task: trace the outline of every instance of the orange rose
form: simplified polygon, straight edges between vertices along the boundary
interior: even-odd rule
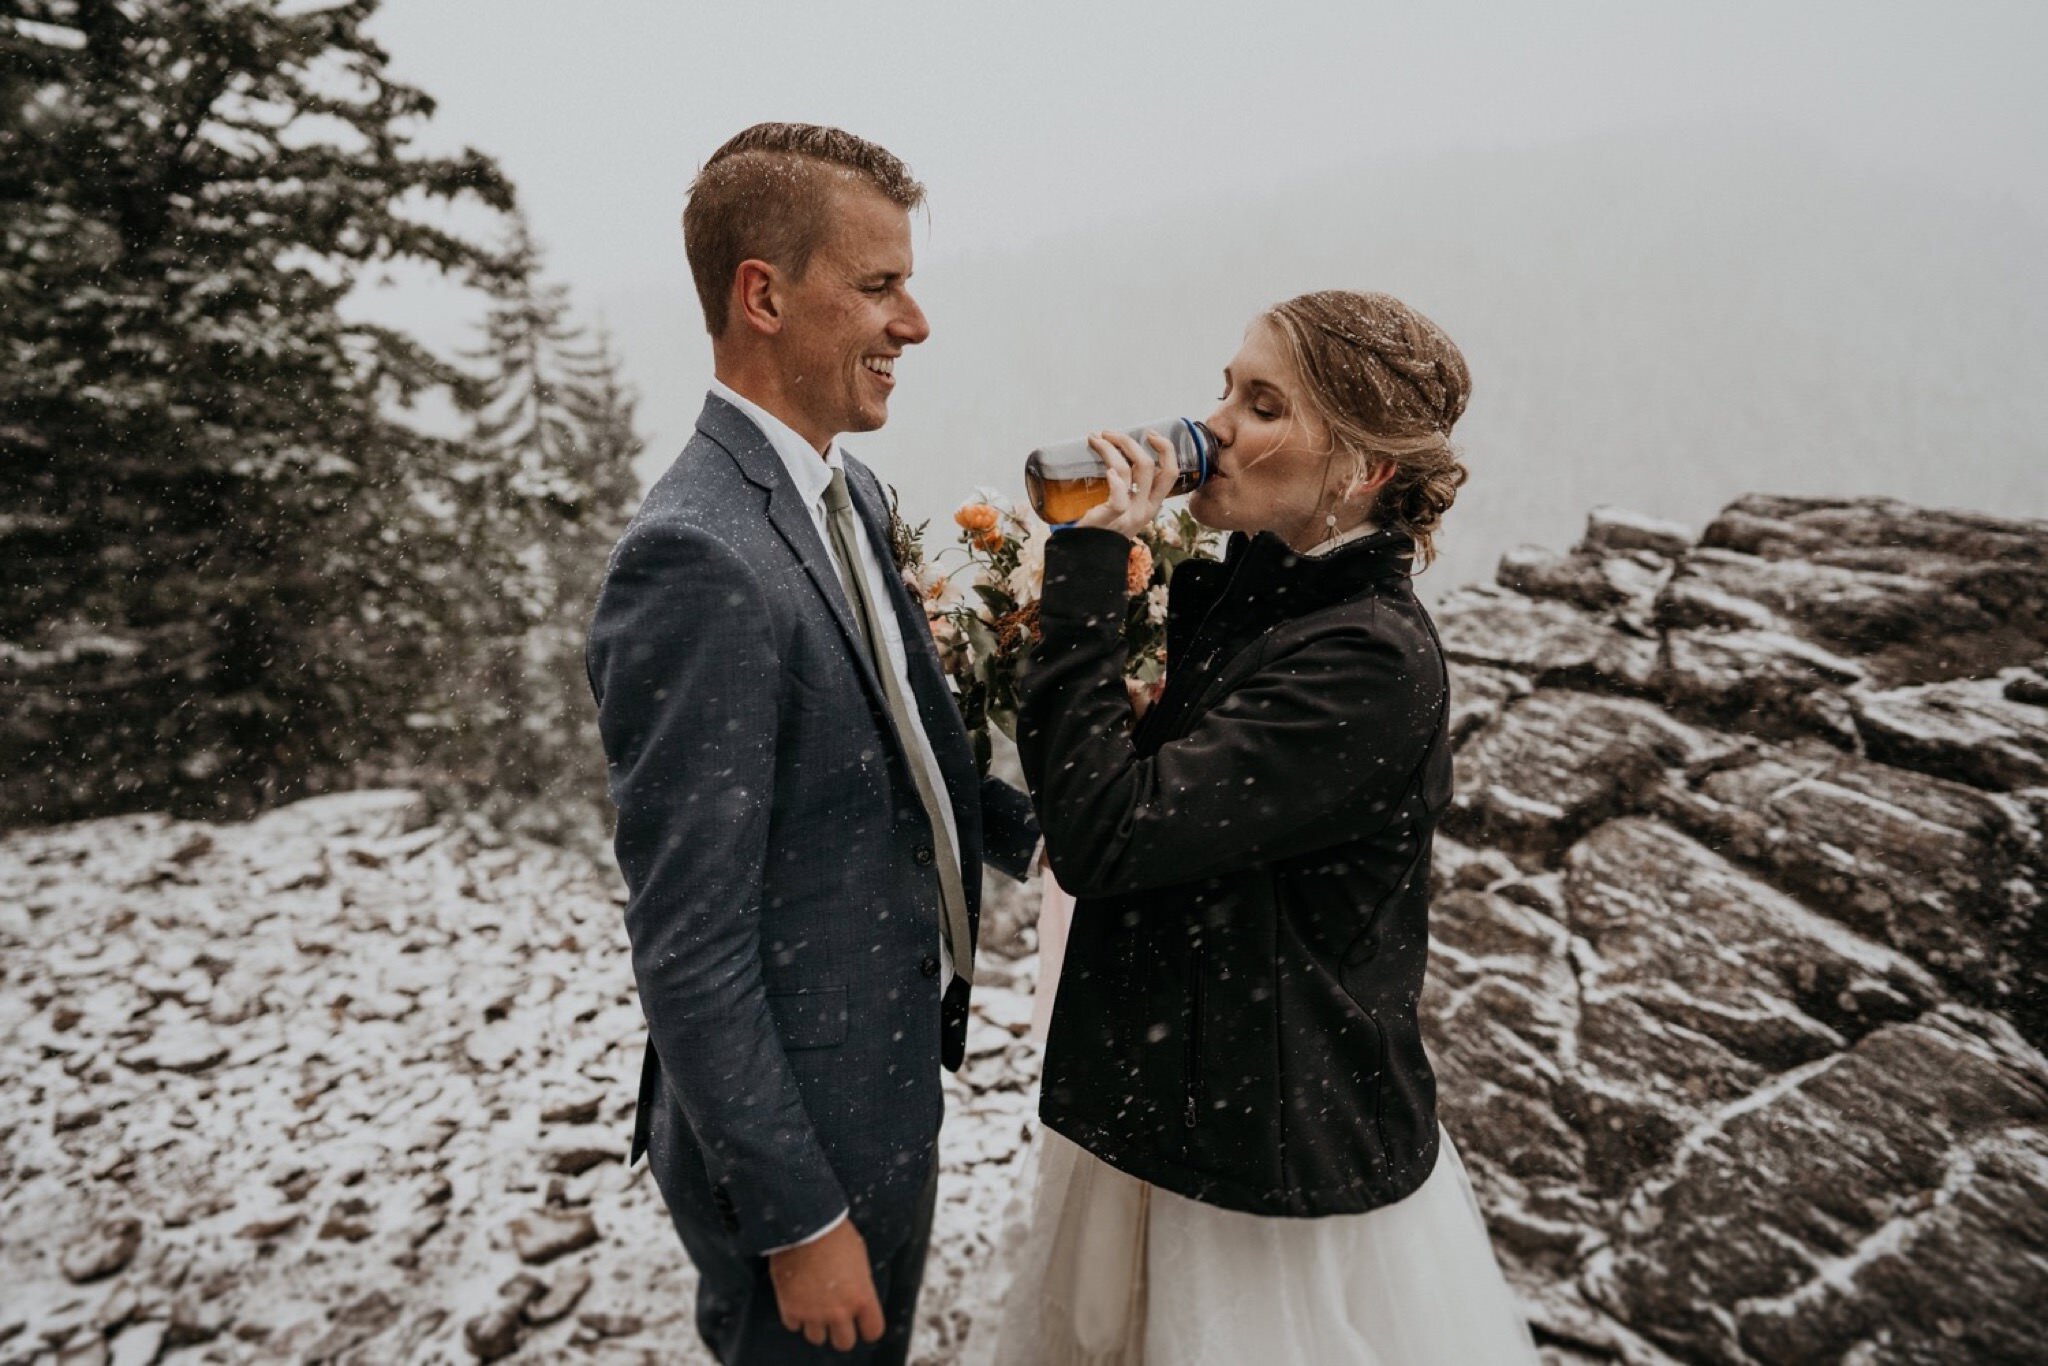
[[[978,532],[973,539],[974,546],[986,552],[993,552],[1001,549],[1005,542],[1005,537],[1000,530],[990,528]]]
[[[956,523],[965,530],[976,532],[992,532],[999,524],[999,515],[996,509],[986,503],[969,503],[958,509],[954,515]]]
[[[1147,591],[1154,566],[1152,554],[1144,543],[1134,541],[1128,558],[1126,586],[1128,595],[1136,596]]]

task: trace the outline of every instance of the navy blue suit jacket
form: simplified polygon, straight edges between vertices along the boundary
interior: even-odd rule
[[[960,1064],[969,988],[957,979],[942,1003],[937,964],[941,909],[932,830],[832,560],[779,456],[750,418],[712,396],[681,456],[654,487],[614,552],[597,604],[587,655],[618,817],[615,848],[630,894],[626,917],[639,993],[651,1032],[632,1156],[643,1151],[654,1106],[671,1106],[676,1145],[661,1144],[659,1181],[674,1216],[719,1228],[750,1255],[805,1238],[846,1208],[874,1251],[907,1234],[934,1154],[942,1107],[939,1067]],[[970,913],[978,917],[982,860],[1022,877],[1038,835],[1025,795],[979,775],[920,608],[890,575],[914,694],[954,809]],[[868,469],[846,460],[851,497],[874,546],[889,547],[885,493]]]

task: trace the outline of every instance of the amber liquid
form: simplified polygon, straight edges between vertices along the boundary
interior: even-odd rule
[[[1073,478],[1045,478],[1027,473],[1027,491],[1035,511],[1042,520],[1055,526],[1076,521],[1089,510],[1105,502],[1109,496],[1109,480],[1104,476]],[[1180,496],[1193,491],[1199,482],[1196,474],[1190,472],[1182,474],[1175,482],[1168,496]]]
[[[1034,507],[1041,519],[1054,525],[1076,521],[1089,510],[1105,502],[1110,491],[1107,477],[1075,479],[1051,479],[1042,481],[1038,488],[1032,490]]]

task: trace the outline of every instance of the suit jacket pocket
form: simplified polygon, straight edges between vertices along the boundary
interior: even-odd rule
[[[844,985],[767,993],[767,1002],[784,1047],[793,1050],[838,1046],[846,1038],[848,1017],[847,989]]]

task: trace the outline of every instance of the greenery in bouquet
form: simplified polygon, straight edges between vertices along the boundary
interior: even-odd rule
[[[1029,647],[1037,638],[1046,540],[1053,532],[1043,522],[995,497],[965,503],[955,514],[956,544],[928,554],[922,542],[927,523],[911,527],[896,518],[892,524],[893,552],[906,582],[923,603],[943,668],[952,685],[980,765],[987,770],[994,728],[1015,740],[1018,675]],[[1203,527],[1182,509],[1167,511],[1133,543],[1127,570],[1128,605],[1123,630],[1126,681],[1134,693],[1155,699],[1165,682],[1167,586],[1178,564],[1194,556],[1215,557],[1221,550],[1222,536]]]

